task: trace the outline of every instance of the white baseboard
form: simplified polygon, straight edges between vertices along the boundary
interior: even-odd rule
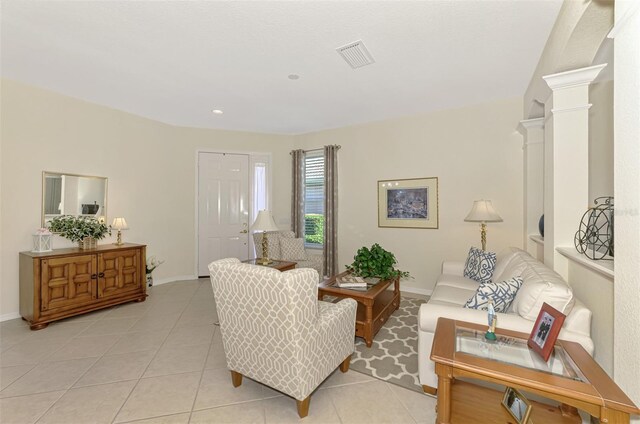
[[[11,313],[0,315],[0,322],[16,319],[21,317],[19,313],[20,312],[15,312]]]
[[[405,292],[422,295],[427,296],[431,296],[433,291],[432,289],[424,289],[412,287],[408,287],[404,286],[404,288],[401,284],[401,292]]]
[[[154,286],[178,281],[191,280],[197,280],[198,278],[197,276],[193,275],[185,275],[181,276],[176,276],[159,279],[154,278],[153,282]]]

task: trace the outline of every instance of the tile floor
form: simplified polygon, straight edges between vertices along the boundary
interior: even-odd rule
[[[131,303],[54,323],[43,330],[32,332],[21,319],[0,323],[0,422],[5,424],[52,423],[76,424],[95,423],[283,423],[299,421],[294,399],[248,379],[238,388],[233,388],[226,364],[219,330],[214,324],[216,317],[211,287],[208,278],[154,286],[146,302]],[[336,371],[312,395],[309,415],[303,423],[432,423],[435,419],[435,399],[350,370],[346,375]]]

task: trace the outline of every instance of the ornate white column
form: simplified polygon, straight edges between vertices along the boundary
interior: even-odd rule
[[[588,156],[589,136],[588,115],[590,106],[589,101],[589,86],[606,64],[563,72],[542,77],[553,91],[545,105],[544,168],[545,172],[544,197],[545,230],[544,261],[566,279],[568,278],[568,266],[567,259],[556,251],[556,247],[574,246],[574,234],[578,228],[579,220],[590,204],[588,196]]]
[[[518,130],[523,136],[523,149],[524,199],[523,210],[524,214],[523,231],[524,249],[528,251],[532,256],[537,257],[539,244],[530,239],[530,235],[539,235],[538,225],[540,218],[543,213],[544,199],[544,117],[519,121]]]

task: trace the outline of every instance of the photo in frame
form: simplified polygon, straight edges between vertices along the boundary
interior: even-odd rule
[[[502,401],[502,405],[515,420],[516,424],[524,424],[528,422],[532,407],[531,403],[526,399],[522,393],[515,389],[507,386]]]
[[[527,343],[530,348],[541,356],[545,362],[548,361],[563,324],[566,316],[545,302],[539,313]]]
[[[378,227],[438,229],[438,181],[437,177],[390,180],[378,180]]]

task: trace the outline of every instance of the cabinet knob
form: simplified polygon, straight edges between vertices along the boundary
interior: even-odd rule
[[[96,279],[97,277],[97,275],[96,274],[92,274],[91,277],[91,279]]]
[[[102,272],[98,274],[98,277],[103,278],[105,276],[104,272]]]

